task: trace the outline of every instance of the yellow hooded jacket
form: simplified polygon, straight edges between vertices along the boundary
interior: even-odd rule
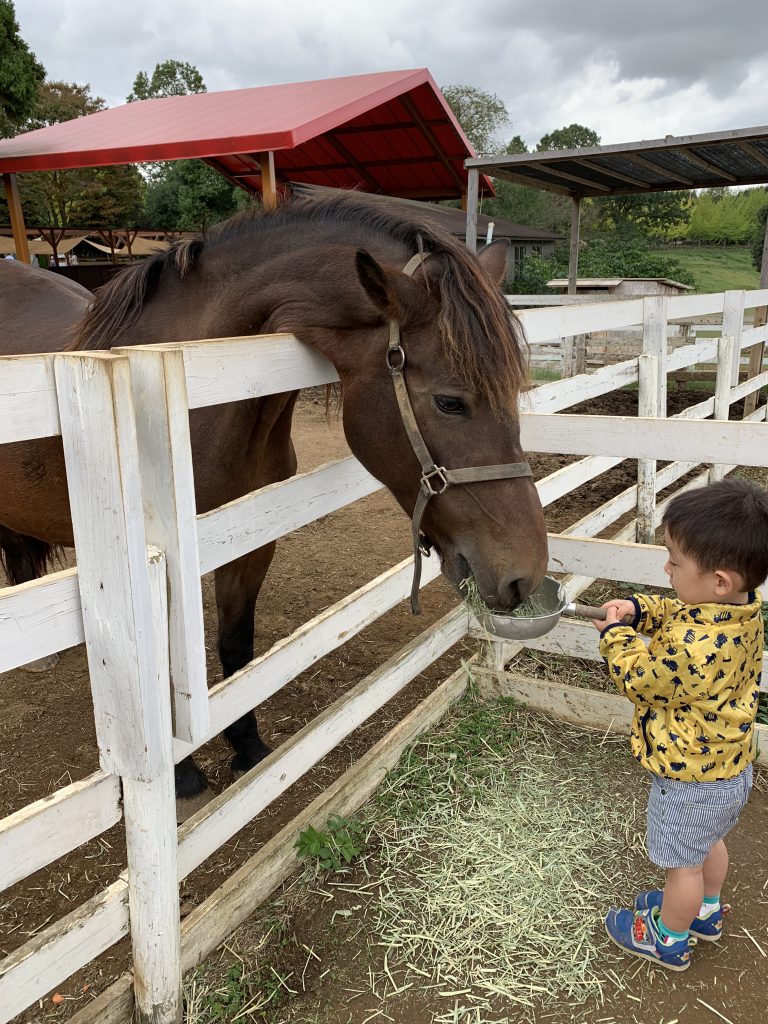
[[[685,781],[708,782],[736,777],[753,759],[753,735],[758,703],[763,650],[763,624],[760,593],[750,593],[748,605],[686,605],[676,599],[635,594],[636,617],[633,626],[615,624],[603,631],[599,648],[617,688],[636,705],[631,731],[631,751],[643,766],[658,775]],[[647,648],[636,633],[652,636]]]

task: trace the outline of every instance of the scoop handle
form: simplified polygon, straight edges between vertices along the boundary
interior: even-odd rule
[[[607,613],[605,608],[594,607],[577,603],[569,603],[563,610],[564,614],[588,618],[594,620],[605,621],[607,617]],[[633,616],[627,615],[620,621],[629,626],[633,621]]]

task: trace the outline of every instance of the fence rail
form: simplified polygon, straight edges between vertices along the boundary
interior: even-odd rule
[[[375,491],[381,486],[353,459],[344,459],[259,490],[199,516],[195,509],[188,410],[334,382],[338,378],[331,364],[289,335],[132,347],[108,354],[80,353],[0,359],[0,443],[62,435],[67,462],[79,567],[0,591],[0,670],[86,641],[102,770],[0,821],[0,886],[10,886],[124,819],[128,849],[128,870],[102,893],[35,936],[0,963],[0,1024],[8,1020],[130,931],[136,968],[143,981],[136,1001],[139,1020],[173,1024],[178,1020],[181,962],[190,967],[211,948],[200,934],[181,952],[177,880],[183,878],[411,680],[464,636],[470,627],[467,611],[459,607],[377,669],[185,824],[177,841],[172,789],[173,765],[408,596],[412,559],[407,559],[325,610],[234,675],[207,690],[200,575]],[[768,291],[560,305],[519,312],[531,343],[641,325],[644,351],[632,359],[541,386],[526,396],[521,431],[527,450],[583,456],[536,482],[543,505],[547,506],[630,458],[639,460],[638,482],[597,507],[562,535],[550,536],[550,570],[566,574],[567,593],[575,595],[596,577],[664,586],[661,549],[636,541],[653,535],[673,485],[685,490],[740,465],[768,466],[766,404],[758,405],[741,421],[727,421],[731,404],[760,394],[768,374],[757,369],[745,383],[732,378],[737,355],[764,343],[766,327],[742,329],[743,309],[768,304]],[[716,394],[667,419],[665,401],[667,374],[716,358]],[[642,417],[573,416],[563,410],[631,384],[637,386]],[[703,339],[668,352],[665,329],[671,319],[723,314],[722,337]],[[529,647],[594,657],[591,627],[565,622]],[[250,866],[266,878],[252,888],[263,899],[288,862],[284,844]],[[411,737],[464,690],[456,681],[407,728]],[[98,1004],[132,1009],[134,1000],[123,982]],[[610,541],[594,538],[636,508],[638,516]],[[232,928],[251,908],[222,894]],[[440,574],[436,557],[425,561],[422,586]],[[216,894],[208,902],[218,936],[223,926]],[[494,656],[501,663],[514,644]]]

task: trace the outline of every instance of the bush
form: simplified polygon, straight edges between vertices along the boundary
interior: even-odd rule
[[[653,253],[646,242],[638,237],[630,240],[608,239],[596,239],[589,242],[579,250],[579,277],[635,277],[668,278],[690,285],[696,284],[693,275],[676,260]],[[568,250],[561,246],[550,260],[536,255],[526,256],[514,282],[516,294],[539,294],[547,292],[546,284],[550,279],[568,277]]]

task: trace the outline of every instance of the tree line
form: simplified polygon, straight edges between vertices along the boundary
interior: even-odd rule
[[[20,174],[19,187],[27,223],[36,227],[72,227],[201,230],[254,201],[250,196],[200,160]],[[619,273],[618,265],[634,267],[634,276],[674,276],[686,280],[682,267],[669,265],[663,273],[649,248],[660,243],[752,244],[758,267],[768,200],[768,189],[756,188],[739,191],[721,187],[697,193],[685,190],[587,199],[582,203],[582,267],[595,266],[602,273]],[[0,137],[7,137],[103,110],[106,101],[92,94],[89,85],[47,79],[44,67],[21,38],[12,0],[0,0]],[[465,133],[479,155],[527,153],[527,145],[519,135],[511,135],[511,116],[501,97],[470,85],[446,85],[441,89]],[[570,203],[566,197],[502,180],[495,180],[496,197],[484,201],[482,213],[567,236],[570,223]],[[156,65],[151,73],[139,69],[127,102],[207,91],[201,72],[191,63],[170,59]],[[575,123],[549,131],[536,143],[533,152],[596,146],[602,141],[594,129]],[[532,261],[523,271],[534,278],[545,272]],[[9,221],[4,199],[0,196],[0,221]]]

